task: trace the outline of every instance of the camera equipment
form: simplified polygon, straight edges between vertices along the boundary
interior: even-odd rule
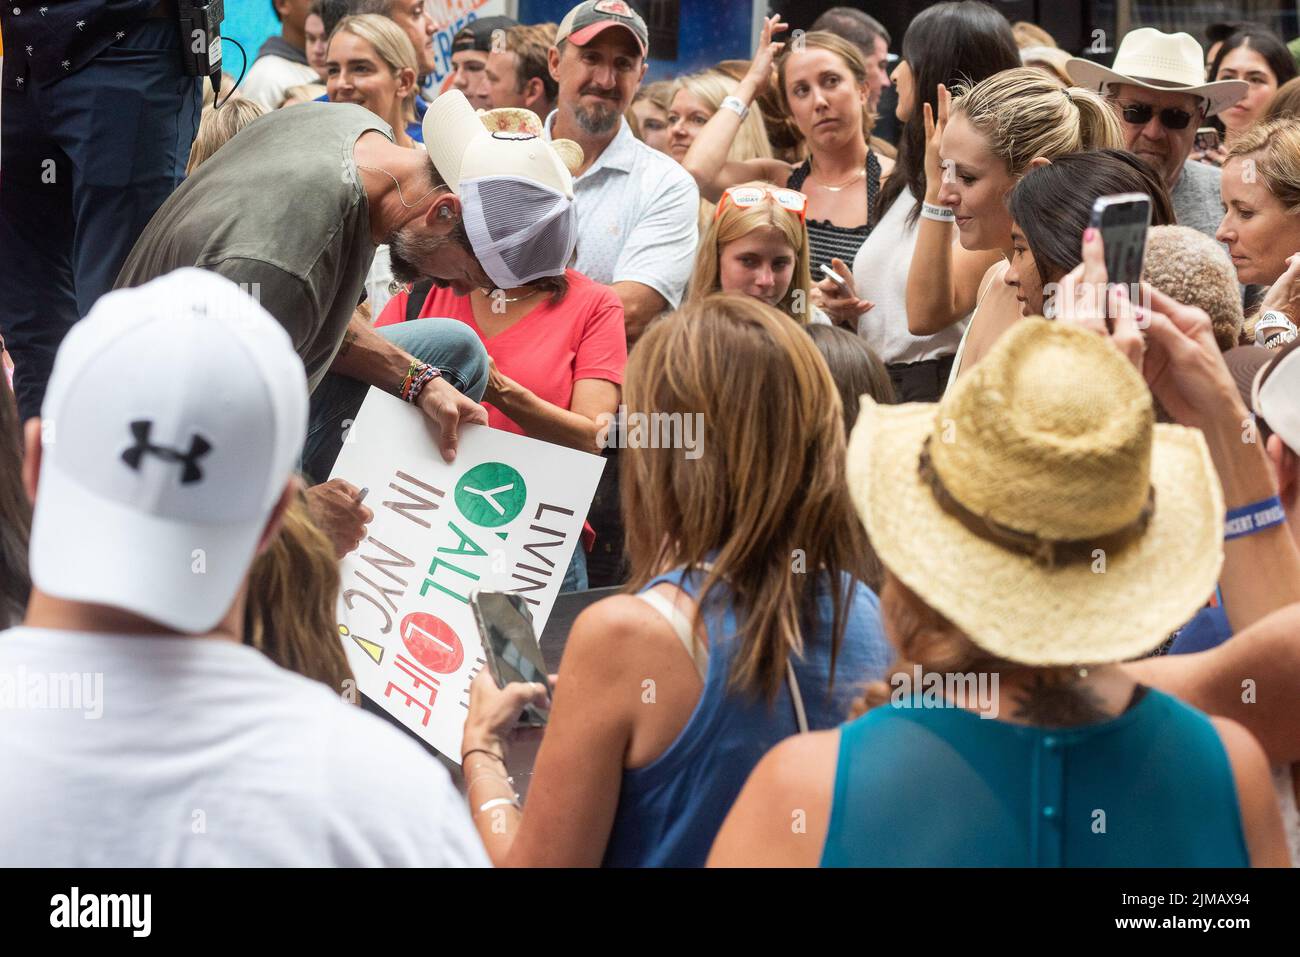
[[[187,76],[209,76],[215,96],[219,96],[222,70],[222,42],[220,26],[224,18],[224,0],[177,0],[178,15],[182,44],[182,55]]]

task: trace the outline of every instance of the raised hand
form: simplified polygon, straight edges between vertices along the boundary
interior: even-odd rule
[[[773,41],[774,35],[790,28],[787,23],[782,22],[780,14],[766,18],[759,42],[745,79],[746,83],[753,95],[767,89],[770,82],[773,64],[776,57],[785,46],[784,42]]]
[[[1263,311],[1276,311],[1284,314],[1294,322],[1300,322],[1300,279],[1300,252],[1287,258],[1288,268],[1269,289],[1262,300],[1261,307]]]
[[[940,147],[942,136],[950,115],[951,95],[945,85],[941,84],[937,86],[938,98],[938,115],[937,122],[929,102],[923,103],[923,116],[926,139],[925,169],[926,173],[926,201],[938,205],[944,174],[944,166],[940,154]]]

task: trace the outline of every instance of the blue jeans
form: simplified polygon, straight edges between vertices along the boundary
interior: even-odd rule
[[[583,591],[589,588],[586,557],[581,540],[579,540],[559,590],[560,593]]]
[[[443,378],[465,395],[476,401],[481,400],[487,385],[488,357],[480,338],[465,324],[452,319],[429,318],[404,322],[379,328],[377,332],[416,358],[441,370]],[[312,480],[319,482],[328,479],[348,429],[355,418],[370,387],[365,382],[335,373],[327,373],[311,396],[309,426],[303,454],[303,469]]]
[[[38,415],[55,354],[65,335],[114,284],[121,267],[146,224],[181,181],[199,123],[202,99],[200,78],[185,76],[179,51],[179,29],[175,19],[146,19],[128,27],[123,38],[98,54],[81,69],[45,86],[28,78],[21,86],[7,63],[0,140],[0,327],[15,364],[14,383],[21,419]],[[22,52],[15,45],[4,59],[16,61]],[[38,16],[35,3],[22,16]]]

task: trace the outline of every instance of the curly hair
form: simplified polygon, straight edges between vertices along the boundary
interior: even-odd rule
[[[1244,320],[1242,303],[1235,269],[1227,253],[1215,240],[1190,227],[1174,225],[1153,226],[1148,233],[1144,270],[1144,280],[1180,303],[1199,307],[1210,315],[1218,348],[1224,352],[1238,344]]]

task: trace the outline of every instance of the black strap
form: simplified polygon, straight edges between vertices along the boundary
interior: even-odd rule
[[[411,321],[419,318],[420,310],[433,288],[433,280],[425,279],[415,283],[408,294],[405,313],[405,321]]]

